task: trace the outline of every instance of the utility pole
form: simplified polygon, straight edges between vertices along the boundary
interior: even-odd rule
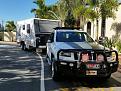
[[[4,29],[4,21],[2,19],[1,24],[2,32]]]
[[[4,26],[3,25],[4,21],[2,20],[1,19],[0,26],[0,31],[3,31],[4,30]]]

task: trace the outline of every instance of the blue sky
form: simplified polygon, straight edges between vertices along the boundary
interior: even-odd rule
[[[0,22],[3,21],[4,22],[9,20],[13,20],[16,21],[29,18],[34,17],[34,14],[30,12],[32,8],[34,8],[37,6],[32,2],[35,0],[0,0]],[[58,0],[45,0],[47,5],[49,5],[54,3]]]
[[[37,6],[32,2],[35,0],[0,0],[0,24],[2,20],[4,22],[10,20],[14,20],[15,21],[29,18],[34,17],[34,14],[30,12],[32,8],[34,8]],[[48,3],[49,5],[54,3],[58,1],[56,0],[45,0],[47,5]],[[120,1],[121,1],[121,0],[118,0]]]

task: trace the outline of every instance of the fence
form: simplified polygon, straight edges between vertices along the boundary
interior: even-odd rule
[[[6,41],[13,42],[14,41],[15,43],[16,39],[16,32],[0,32],[0,41]]]
[[[0,41],[3,41],[4,39],[4,35],[3,37],[4,33],[5,32],[0,32]]]

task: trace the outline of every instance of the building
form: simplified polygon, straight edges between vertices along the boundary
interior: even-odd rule
[[[115,36],[115,31],[118,31],[116,30],[120,31],[119,33],[121,33],[121,6],[121,2],[118,8],[118,11],[116,11],[116,18],[115,19],[109,18],[107,18],[105,24],[106,22],[105,36],[109,38],[111,38],[114,34]],[[96,39],[97,35],[97,31],[96,20],[94,21],[87,21],[85,25],[84,26],[84,31],[85,31],[89,34],[90,34],[93,39]],[[101,36],[101,19],[99,19],[98,23],[99,21],[98,25],[99,24],[98,28],[99,32],[98,30],[98,36]]]

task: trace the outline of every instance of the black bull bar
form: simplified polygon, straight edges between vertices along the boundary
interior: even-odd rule
[[[103,52],[105,54],[104,57],[104,62],[102,62],[108,64],[109,70],[110,68],[111,73],[116,72],[119,64],[118,58],[118,54],[117,51],[113,50],[107,51],[109,50],[94,50],[90,49],[92,50],[82,49],[75,49],[77,50],[73,49],[62,49],[58,51],[57,56],[57,61],[59,62],[60,61],[59,56],[59,54],[61,51],[66,52],[80,52],[80,53],[84,51],[88,52],[93,51],[95,53],[99,52]],[[108,63],[106,53],[115,53],[115,61],[109,62]],[[86,64],[91,63],[89,62],[85,63],[83,64]],[[79,60],[80,60],[80,59],[79,58]],[[82,61],[82,63],[83,63],[83,62]],[[111,67],[111,65],[112,65],[112,66]]]
[[[102,52],[104,55],[104,57],[108,57],[105,55],[108,53],[115,53],[116,57],[115,60],[116,62],[120,62],[118,60],[118,52],[114,50],[109,50],[111,51],[105,50],[100,50],[86,49],[60,49],[57,54],[57,61],[59,61],[59,53],[63,51],[64,52],[83,52],[84,51],[89,52],[93,51],[95,53]],[[106,62],[107,60],[107,58],[103,58],[105,59]]]

